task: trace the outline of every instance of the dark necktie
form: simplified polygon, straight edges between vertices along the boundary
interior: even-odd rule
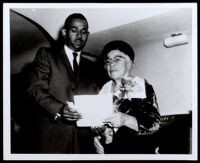
[[[76,59],[78,55],[76,52],[73,52],[74,59],[73,60],[73,66],[75,77],[75,79],[77,79],[78,71],[78,64]]]

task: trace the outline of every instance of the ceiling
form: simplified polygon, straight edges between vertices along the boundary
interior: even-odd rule
[[[123,40],[129,43],[134,47],[139,46],[160,40],[162,41],[166,38],[171,37],[171,34],[176,33],[185,33],[190,36],[191,36],[192,32],[192,9],[177,9],[172,11],[158,15],[148,18],[140,20],[123,25],[112,28],[99,32],[90,35],[86,48],[87,49],[95,54],[99,54],[105,44],[109,41],[118,39]]]
[[[12,8],[12,10],[17,12],[29,18],[39,24],[55,39],[58,37],[58,34],[61,27],[62,27],[65,20],[67,16],[71,14],[76,12],[81,13],[86,17],[89,23],[89,29],[91,34],[102,31],[112,28],[120,26],[126,24],[131,23],[148,18],[152,17],[153,16],[162,14],[170,11],[175,10],[175,8],[165,7],[167,8],[163,7],[158,8],[149,6],[149,7],[142,6],[138,7],[134,5],[127,6],[126,4],[125,6],[121,5],[122,6],[110,7],[100,7],[96,8],[92,7],[84,8],[69,8],[71,7],[65,8],[59,8],[61,7],[57,8],[56,7],[52,8],[42,8],[42,6],[39,8],[26,8]]]
[[[17,65],[13,68],[13,72],[17,67],[19,70],[19,64],[23,65],[22,60],[30,62],[33,60],[35,53],[39,47],[49,45],[49,38],[57,39],[58,33],[65,19],[70,13],[79,12],[84,14],[88,20],[90,28],[90,35],[87,43],[85,49],[95,55],[99,55],[104,45],[110,40],[119,39],[126,41],[135,47],[158,40],[162,40],[167,37],[169,37],[173,33],[185,33],[191,36],[192,32],[192,8],[151,8],[123,9],[125,8],[111,9],[104,8],[98,9],[91,8],[89,9],[59,9],[55,8],[51,9],[41,9],[12,8],[10,13],[11,55],[12,65]]]

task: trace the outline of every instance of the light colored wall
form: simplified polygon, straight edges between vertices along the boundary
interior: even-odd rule
[[[191,37],[189,40],[189,44],[187,44],[170,48],[165,48],[163,45],[163,40],[158,41],[140,45],[141,46],[134,47],[136,55],[135,60],[135,72],[140,76],[148,80],[153,86],[157,96],[158,103],[160,108],[160,112],[162,115],[171,114],[188,113],[189,110],[191,110],[192,98],[192,54]]]

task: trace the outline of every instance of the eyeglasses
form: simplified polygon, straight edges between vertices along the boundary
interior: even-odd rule
[[[111,65],[113,63],[117,64],[121,62],[121,61],[125,59],[125,58],[121,56],[118,56],[112,59],[105,59],[104,62],[105,65]]]

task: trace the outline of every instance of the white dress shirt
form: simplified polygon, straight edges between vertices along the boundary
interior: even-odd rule
[[[76,52],[70,49],[70,48],[65,45],[64,44],[64,49],[67,56],[70,62],[72,68],[74,71],[73,64],[73,58],[74,60],[73,52]],[[78,65],[80,62],[80,57],[81,51],[77,52],[76,53],[78,54],[76,58]]]

